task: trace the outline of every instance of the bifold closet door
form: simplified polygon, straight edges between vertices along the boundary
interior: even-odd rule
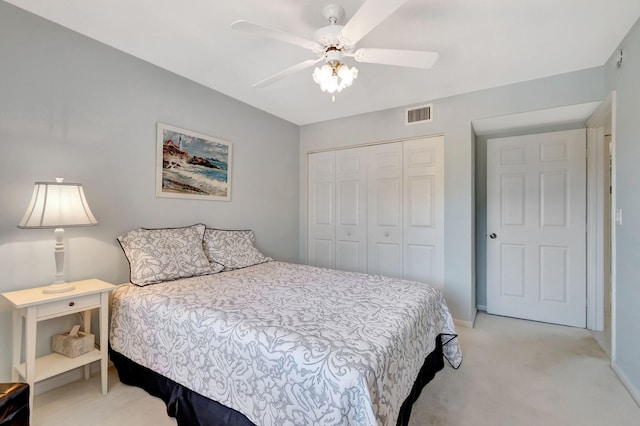
[[[368,273],[403,278],[402,246],[403,242],[403,216],[402,212],[403,184],[403,146],[402,142],[370,146],[366,148],[368,152],[368,166],[367,241]]]
[[[335,152],[329,152],[309,154],[308,211],[308,240],[307,249],[308,263],[312,265],[330,268],[335,268]]]
[[[403,237],[403,258],[405,279],[430,283],[442,289],[444,288],[444,138],[440,136],[407,141],[403,143],[403,205],[404,214]]]
[[[420,139],[309,154],[308,211],[308,264],[350,271],[364,272],[431,283],[443,289],[444,279],[444,137],[431,137]]]
[[[341,270],[367,273],[367,225],[366,221],[367,201],[367,149],[358,148],[339,150],[335,152],[336,168],[335,176],[336,184],[336,212],[335,249],[335,268]]]

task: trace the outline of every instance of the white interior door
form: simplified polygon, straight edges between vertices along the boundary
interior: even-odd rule
[[[329,268],[335,268],[335,152],[314,153],[309,155],[308,216],[308,241],[307,250],[308,264]]]
[[[427,282],[440,288],[444,289],[444,140],[441,136],[406,141],[403,143],[404,215],[403,256],[405,279]]]
[[[368,170],[368,233],[367,237],[368,255],[368,273],[377,274],[399,278],[403,278],[402,249],[403,231],[402,204],[403,172],[402,155],[403,151],[402,142],[392,143],[372,146],[366,149],[369,153]]]
[[[580,327],[586,327],[586,143],[585,129],[488,140],[487,148],[487,312],[496,314]]]
[[[336,230],[335,265],[336,269],[350,271],[367,273],[367,268],[366,236],[367,232],[366,216],[367,202],[367,164],[366,149],[354,149],[337,150],[335,154],[336,162]]]

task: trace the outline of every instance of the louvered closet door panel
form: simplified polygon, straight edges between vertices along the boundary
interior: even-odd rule
[[[403,142],[403,202],[404,206],[403,253],[404,279],[431,283],[439,288],[444,289],[444,138],[439,136],[407,141]]]
[[[335,268],[335,152],[309,153],[308,212],[308,243],[307,248],[308,264],[316,266]]]
[[[368,273],[402,278],[403,274],[402,253],[402,241],[403,237],[402,222],[403,173],[402,168],[402,142],[372,146],[367,148],[368,166],[368,210],[367,214],[368,230],[367,238],[368,256]]]
[[[361,148],[355,148],[336,151],[336,257],[335,268],[341,270],[363,272],[367,272],[366,221],[367,201],[367,184],[366,180],[367,168],[366,150]]]

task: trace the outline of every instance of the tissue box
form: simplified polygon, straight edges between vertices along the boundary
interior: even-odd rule
[[[95,336],[92,334],[79,331],[78,336],[73,337],[66,333],[55,335],[52,338],[51,347],[52,345],[52,351],[69,357],[74,358],[83,354],[91,351],[94,349],[95,341]]]

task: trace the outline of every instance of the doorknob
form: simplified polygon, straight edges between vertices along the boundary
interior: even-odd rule
[[[497,238],[497,234],[496,233],[492,233],[488,236],[492,239],[496,239]]]

